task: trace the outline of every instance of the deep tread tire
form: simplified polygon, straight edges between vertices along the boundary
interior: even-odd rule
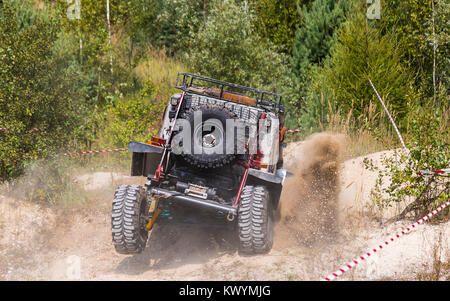
[[[142,186],[134,185],[123,185],[118,188],[115,193],[114,199],[112,203],[112,214],[111,218],[112,240],[116,251],[121,254],[137,254],[142,252],[145,248],[148,237],[148,232],[143,226],[143,217],[149,209],[145,191]]]
[[[241,194],[238,215],[239,247],[239,253],[248,255],[268,253],[271,249],[273,244],[273,214],[272,205],[269,192],[265,186],[245,186]]]

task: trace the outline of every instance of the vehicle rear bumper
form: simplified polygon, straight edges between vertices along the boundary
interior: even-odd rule
[[[151,188],[151,193],[152,195],[160,197],[160,200],[166,199],[171,200],[188,205],[196,206],[204,209],[208,209],[212,211],[218,211],[227,214],[231,214],[236,217],[238,213],[236,207],[230,205],[220,204],[212,200],[202,199],[186,195],[176,191],[171,191],[166,189],[158,188]]]

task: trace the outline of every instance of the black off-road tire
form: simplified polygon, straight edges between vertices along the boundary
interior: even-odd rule
[[[142,252],[145,248],[148,237],[148,232],[145,228],[145,216],[149,209],[149,205],[147,201],[145,189],[141,186],[135,185],[123,185],[116,190],[112,206],[111,226],[112,228],[112,241],[117,252],[121,254],[137,254]]]
[[[185,160],[192,165],[200,169],[217,168],[222,167],[232,162],[236,157],[236,150],[239,142],[242,137],[239,137],[235,132],[234,139],[234,153],[226,154],[226,144],[227,138],[225,134],[226,128],[226,119],[238,119],[235,113],[221,105],[213,104],[206,104],[204,105],[194,106],[184,113],[182,114],[182,118],[187,120],[191,126],[191,152],[187,154],[182,155]],[[212,119],[215,119],[221,122],[223,130],[221,149],[222,149],[222,153],[206,154],[207,153],[195,154],[194,151],[195,132],[194,123],[194,114],[197,110],[202,112],[202,122]]]
[[[273,211],[272,203],[270,199],[270,194],[266,187],[262,186],[245,186],[241,194],[238,215],[239,253],[243,255],[263,254],[269,252],[273,245]]]

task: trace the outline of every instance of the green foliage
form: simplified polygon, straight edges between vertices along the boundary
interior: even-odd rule
[[[341,23],[345,21],[345,18],[350,8],[351,1],[319,0],[312,2],[312,8],[308,10],[307,6],[299,7],[299,14],[302,21],[301,25],[296,32],[294,46],[291,60],[293,72],[300,82],[304,81],[308,70],[311,64],[321,64],[329,54],[330,49],[336,43],[336,32],[339,28]]]
[[[406,115],[408,108],[408,103],[413,97],[411,77],[408,68],[403,65],[401,61],[402,52],[394,36],[389,34],[382,35],[380,31],[372,23],[368,23],[364,13],[360,13],[344,24],[338,34],[338,43],[333,51],[331,59],[324,69],[325,82],[333,91],[336,102],[346,112],[352,109],[355,117],[360,116],[364,109],[374,97],[374,92],[368,80],[371,79],[378,91],[381,97],[386,97],[394,112],[401,118]]]
[[[156,48],[165,48],[169,54],[173,54],[181,50],[186,47],[189,35],[197,30],[204,22],[208,9],[209,1],[205,0],[143,0],[125,1],[111,0],[111,14],[113,30],[116,34],[122,29],[130,39],[130,47],[129,51],[141,51],[146,49],[149,44]],[[99,5],[86,0],[88,18],[104,23],[106,10],[104,1]],[[97,13],[103,14],[98,18]],[[84,9],[84,1],[82,5]]]
[[[412,211],[415,218],[421,217],[449,200],[450,190],[450,178],[436,175],[419,176],[417,170],[435,170],[447,168],[450,164],[450,130],[448,117],[449,111],[436,110],[432,105],[425,107],[416,107],[408,116],[411,125],[406,137],[407,145],[410,151],[409,155],[397,149],[393,156],[385,157],[382,161],[382,169],[376,168],[370,161],[366,161],[367,167],[380,172],[372,194],[380,207],[391,206],[406,200],[409,204],[397,218],[403,218]],[[388,179],[389,185],[382,185]],[[446,217],[450,211],[446,210]]]
[[[196,33],[201,26],[205,23],[208,12],[210,1],[202,0],[154,0],[154,2],[158,2],[159,7],[158,11],[159,11],[156,21],[153,26],[154,30],[154,35],[151,42],[153,46],[159,48],[164,47],[172,54],[190,47],[189,42],[189,37]]]
[[[308,86],[304,94],[305,110],[301,120],[303,126],[309,128],[317,127],[317,123],[328,123],[324,118],[334,111],[346,116],[350,111],[351,118],[356,119],[366,118],[366,110],[372,102],[379,102],[374,99],[375,94],[368,80],[371,79],[380,94],[390,106],[391,113],[398,117],[401,122],[407,114],[410,105],[416,99],[411,72],[402,62],[402,49],[396,40],[396,36],[389,34],[384,34],[372,23],[367,20],[364,11],[364,7],[360,7],[336,32],[337,41],[330,51],[330,57],[323,63],[323,67],[313,67],[306,65],[310,69],[307,73],[309,78]],[[379,113],[382,106],[378,106]]]
[[[392,0],[384,0],[382,3],[382,11],[381,26],[385,32],[389,32],[397,35],[404,50],[404,54],[402,58],[404,63],[409,65],[417,74],[415,82],[419,91],[425,96],[429,96],[433,95],[433,82],[432,78],[433,70],[433,51],[434,41],[436,41],[437,83],[441,82],[448,86],[448,72],[449,68],[448,59],[449,47],[448,36],[450,5],[448,1],[423,0],[406,0],[402,1]],[[434,1],[435,10],[434,13],[435,21],[433,26],[433,16],[432,1]],[[435,32],[436,36],[433,35],[433,27]]]
[[[342,109],[335,100],[333,90],[325,84],[325,76],[322,74],[323,70],[321,67],[312,66],[309,72],[311,79],[310,85],[304,93],[304,102],[301,108],[303,112],[301,115],[299,114],[298,122],[305,132],[314,132],[321,129],[331,121],[329,119],[332,114],[345,114]]]
[[[317,117],[325,115],[322,112],[327,109],[330,102],[328,95],[331,93],[328,88],[322,94],[320,90],[323,85],[323,78],[319,78],[321,70],[320,69],[330,54],[330,51],[337,41],[336,34],[352,7],[353,0],[336,1],[332,0],[317,0],[312,2],[311,8],[306,5],[298,7],[299,18],[301,22],[296,32],[295,37],[291,59],[290,57],[292,77],[295,84],[290,92],[289,98],[292,115],[296,116],[294,124],[299,125],[305,128],[318,128]],[[303,112],[306,112],[310,116],[302,117]],[[313,84],[316,89],[311,89]],[[328,98],[324,100],[324,95]],[[291,116],[290,120],[295,119]]]
[[[62,56],[57,52],[58,30],[59,24],[57,19],[50,17],[50,13],[39,10],[28,2],[8,1],[0,8],[0,124],[4,127],[10,127],[12,131],[0,133],[0,178],[4,179],[21,173],[27,160],[39,158],[54,153],[60,146],[65,145],[78,134],[77,127],[84,116],[86,108],[80,101],[76,83],[79,79],[76,69]],[[46,131],[32,134],[27,131],[33,128],[40,128]]]
[[[106,112],[108,129],[107,127],[105,135],[107,136],[102,139],[110,140],[108,145],[113,145],[119,147],[124,147],[131,141],[137,141],[142,142],[149,141],[152,135],[157,135],[158,128],[165,105],[165,102],[158,102],[154,97],[154,88],[150,82],[147,82],[144,87],[135,98],[125,98],[108,107]]]
[[[298,3],[310,3],[310,0],[304,1],[280,0],[251,0],[249,3],[250,8],[254,13],[258,17],[253,20],[257,34],[262,37],[268,39],[273,43],[281,48],[286,53],[291,53],[299,17],[297,7]]]
[[[240,84],[280,91],[281,83],[285,78],[284,57],[275,51],[274,47],[262,39],[253,31],[251,23],[254,16],[247,7],[232,0],[214,0],[211,5],[211,9],[205,25],[198,33],[193,35],[188,53],[186,55],[186,61],[192,71],[203,75]]]
[[[448,93],[443,92],[450,90],[450,23],[450,1],[439,1],[435,3],[434,14],[434,27],[433,24],[433,18],[427,20],[428,27],[434,28],[434,34],[432,30],[426,33],[426,37],[429,43],[436,49],[434,57],[435,61],[435,83],[436,87],[433,89],[434,97],[437,106],[442,106],[449,102]]]

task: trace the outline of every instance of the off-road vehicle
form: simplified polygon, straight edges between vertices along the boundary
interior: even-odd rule
[[[144,186],[124,185],[117,188],[112,205],[112,240],[117,252],[124,254],[134,254],[142,252],[146,245],[149,232],[155,223],[197,224],[209,226],[229,226],[231,231],[235,231],[239,241],[239,254],[256,254],[269,252],[273,243],[273,227],[274,211],[278,205],[283,183],[286,173],[282,168],[282,148],[284,132],[284,111],[281,101],[281,95],[187,73],[179,73],[175,87],[182,92],[172,96],[165,110],[159,136],[151,138],[149,142],[130,142],[128,148],[132,153],[131,175],[148,177]]]

